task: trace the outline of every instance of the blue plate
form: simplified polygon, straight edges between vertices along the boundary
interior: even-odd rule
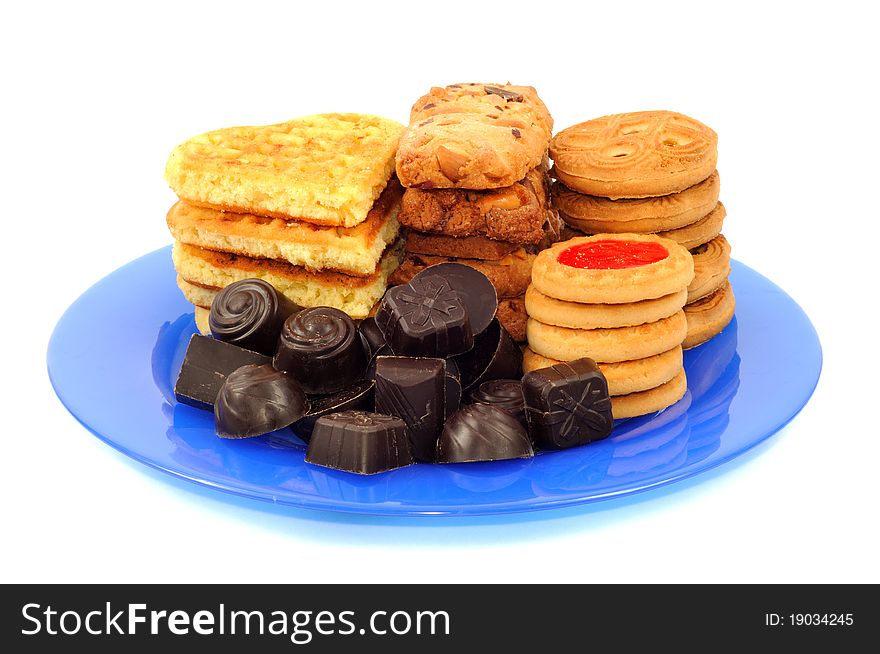
[[[704,472],[747,451],[782,428],[805,405],[817,384],[823,356],[815,330],[800,307],[775,284],[738,262],[732,263],[731,282],[737,298],[736,318],[718,337],[684,354],[689,389],[684,399],[661,413],[618,422],[611,438],[590,445],[538,455],[534,459],[471,464],[417,465],[365,478],[304,463],[305,446],[296,439],[277,434],[240,441],[221,440],[214,435],[212,414],[176,403],[172,390],[190,335],[195,331],[192,309],[176,287],[169,247],[130,262],[89,289],[67,310],[55,329],[48,350],[48,370],[56,392],[69,411],[94,434],[128,456],[173,475],[220,490],[252,498],[310,508],[370,514],[422,515],[506,513],[566,506],[617,497],[654,488]]]

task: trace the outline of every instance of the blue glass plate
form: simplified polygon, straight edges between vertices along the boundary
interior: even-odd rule
[[[737,261],[732,264],[731,281],[737,300],[736,318],[718,337],[684,354],[689,390],[682,401],[660,413],[618,422],[610,439],[577,448],[538,455],[534,459],[471,464],[417,465],[365,478],[304,463],[305,446],[297,439],[278,433],[254,439],[231,441],[215,437],[212,414],[176,403],[171,391],[190,336],[195,330],[192,308],[177,289],[169,248],[163,248],[127,264],[86,291],[62,316],[49,343],[48,368],[55,390],[67,409],[95,435],[130,457],[178,477],[242,496],[302,507],[370,514],[424,515],[505,513],[574,505],[647,490],[703,472],[740,455],[778,431],[806,404],[818,381],[822,358],[819,340],[807,316],[794,301],[770,281]]]

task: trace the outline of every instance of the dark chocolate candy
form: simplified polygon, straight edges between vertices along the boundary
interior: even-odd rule
[[[365,375],[366,380],[374,380],[377,361],[379,357],[386,356],[394,356],[394,353],[387,344],[379,348],[368,363]]]
[[[376,322],[375,317],[370,316],[362,320],[357,328],[362,341],[364,349],[368,359],[372,359],[386,343],[385,336],[383,332]]]
[[[228,285],[217,294],[212,302],[209,317],[209,325],[212,335],[217,339],[235,344],[270,356],[274,354],[279,334],[286,318],[301,309],[283,295],[279,293],[268,283],[259,279],[244,279]]]
[[[447,262],[431,266],[418,273],[411,281],[433,276],[438,276],[446,280],[449,284],[461,297],[466,307],[472,331],[475,336],[481,333],[489,326],[496,314],[498,301],[495,287],[483,273],[469,266],[454,262]]]
[[[324,416],[318,419],[315,425],[306,455],[306,461],[313,464],[360,474],[373,474],[405,466],[413,463],[405,422],[397,417],[362,411],[349,410]]]
[[[276,370],[270,364],[242,366],[228,375],[217,396],[214,410],[216,433],[223,438],[244,438],[257,436],[289,426],[305,415],[309,409],[309,401],[298,382],[286,373]]]
[[[316,307],[302,310],[285,321],[278,343],[273,365],[280,370],[286,371],[298,380],[306,392],[312,394],[330,394],[340,391],[363,377],[367,361],[357,329],[352,319],[339,309],[328,307]]]
[[[271,359],[259,353],[244,349],[235,345],[197,334],[191,337],[174,389],[175,397],[179,402],[202,409],[212,411],[216,397],[227,376],[242,366],[251,364],[255,365],[271,363]]]
[[[532,371],[523,377],[523,393],[530,432],[538,446],[549,449],[560,449],[584,444],[607,437],[611,433],[613,422],[610,399],[606,379],[595,362],[587,357]]]
[[[460,370],[461,383],[465,393],[469,392],[481,383],[488,380],[519,378],[522,374],[522,352],[496,318],[475,340],[474,346],[471,350],[455,358]]]
[[[470,399],[472,403],[490,404],[508,412],[518,420],[527,429],[527,424],[521,379],[496,379],[481,383],[471,394]]]
[[[445,419],[446,361],[436,358],[389,357],[379,356],[376,363],[375,382],[375,407],[377,412],[398,417],[405,421],[414,459],[421,461],[432,461],[436,450],[437,441]]]
[[[372,410],[374,406],[374,382],[367,380],[362,380],[339,392],[331,395],[310,397],[310,408],[306,415],[292,425],[295,434],[305,442],[309,441],[317,420],[325,415],[348,410]]]
[[[446,362],[445,389],[445,401],[444,412],[447,419],[459,409],[460,404],[462,397],[462,388],[459,368],[455,358],[448,358]]]
[[[532,457],[534,453],[527,431],[511,414],[495,406],[487,404],[472,404],[463,407],[447,420],[440,437],[435,460],[439,463],[489,461]]]
[[[471,349],[474,341],[466,306],[463,300],[444,278],[435,275],[412,279],[410,283],[388,289],[376,314],[377,325],[383,330],[388,344],[395,354],[401,355],[445,358]]]

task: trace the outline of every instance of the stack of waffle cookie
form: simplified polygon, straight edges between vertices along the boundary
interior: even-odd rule
[[[300,307],[327,306],[338,308],[354,318],[364,318],[386,291],[388,277],[399,264],[402,254],[397,217],[403,190],[394,178],[394,154],[404,126],[384,118],[355,114],[322,114],[270,126],[225,128],[195,137],[174,148],[166,166],[166,179],[180,199],[167,213],[167,224],[175,240],[173,258],[181,290],[195,306],[198,327],[206,332],[207,314],[215,294],[230,283],[247,278],[262,278]]]
[[[405,239],[405,259],[390,281],[395,284],[405,283],[426,266],[454,260],[480,270],[494,283],[499,300],[497,317],[515,340],[524,342],[526,321],[524,297],[536,253],[559,239],[561,220],[550,206],[547,149],[552,131],[552,118],[533,87],[483,84],[456,84],[443,88],[434,88],[413,105],[409,127],[401,138],[397,159],[397,174],[405,189],[399,221],[409,229]]]
[[[553,203],[568,226],[585,234],[610,233],[653,233],[676,242],[693,254],[695,275],[688,288],[687,303],[684,309],[688,325],[685,349],[701,344],[723,330],[733,317],[735,301],[728,279],[730,268],[730,245],[720,231],[726,212],[719,198],[720,181],[717,171],[717,134],[702,123],[681,114],[665,111],[648,111],[607,116],[569,127],[555,136],[550,147],[556,181],[552,187]]]
[[[524,351],[523,369],[529,371],[585,357],[595,360],[607,379],[614,419],[653,413],[677,402],[685,395],[687,384],[683,367],[682,344],[687,334],[687,323],[683,309],[694,273],[693,259],[688,250],[671,240],[652,235],[630,234],[602,234],[589,237],[578,237],[556,244],[537,256],[525,300],[529,317],[527,329],[528,345]]]

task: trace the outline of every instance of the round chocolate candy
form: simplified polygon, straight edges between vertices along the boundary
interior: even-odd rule
[[[438,275],[415,278],[406,284],[395,287],[387,291],[376,314],[376,323],[384,333],[388,344],[395,354],[400,355],[435,358],[444,358],[465,352],[472,348],[474,341],[466,306],[462,298],[450,285],[446,279]]]
[[[498,301],[495,287],[486,275],[472,267],[454,262],[446,262],[431,266],[416,274],[410,283],[417,279],[435,276],[443,278],[461,297],[464,302],[471,325],[472,332],[476,336],[488,328],[496,314]]]
[[[475,340],[474,347],[469,351],[455,358],[460,370],[461,385],[466,394],[482,382],[494,379],[512,379],[522,377],[522,352],[498,320],[494,319],[487,329],[482,332]]]
[[[518,420],[506,411],[489,404],[471,404],[461,408],[447,420],[438,443],[436,463],[453,463],[487,461],[532,457],[534,453],[528,433]]]
[[[480,384],[471,394],[471,403],[489,404],[506,411],[516,418],[524,427],[528,429],[521,379],[494,379]]]
[[[286,318],[302,309],[280,293],[268,283],[260,279],[246,279],[232,283],[217,293],[212,303],[209,315],[209,325],[211,333],[216,339],[232,343],[246,349],[272,356],[283,324]]]
[[[228,375],[217,396],[214,408],[216,433],[223,438],[244,438],[258,436],[289,426],[304,416],[309,409],[309,402],[299,383],[287,374],[277,370],[268,364],[242,366]]]
[[[284,322],[273,363],[277,369],[286,371],[298,380],[308,394],[330,394],[340,391],[363,377],[367,361],[357,329],[352,319],[341,310],[329,307],[318,307],[302,310]]]

